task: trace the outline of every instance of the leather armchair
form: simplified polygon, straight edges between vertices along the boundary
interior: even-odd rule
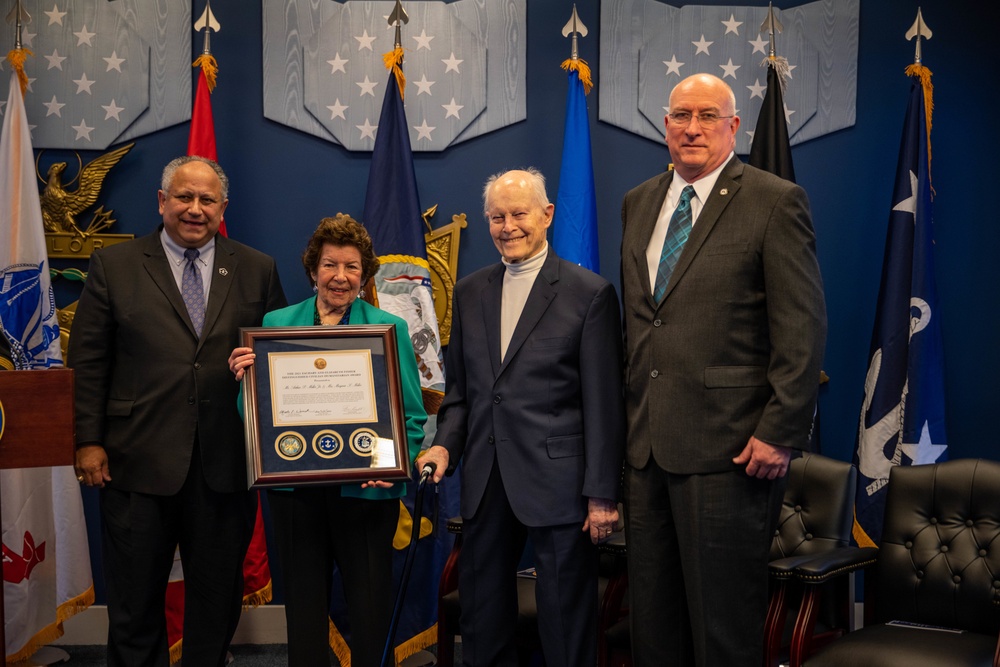
[[[771,581],[771,592],[765,628],[765,667],[775,667],[790,643],[783,640],[791,637],[792,628],[786,620],[799,604],[802,588],[793,578],[796,567],[816,556],[849,545],[853,521],[853,510],[857,481],[857,469],[851,464],[815,454],[808,453],[792,461],[789,468],[789,477],[771,547],[769,570]],[[830,602],[824,615],[823,634],[830,638],[838,636],[849,629],[853,618],[853,581],[845,580],[829,585],[838,588],[825,598]]]
[[[883,531],[879,549],[844,548],[797,566],[794,577],[808,588],[793,635],[792,661],[809,667],[841,667],[860,664],[866,667],[924,667],[999,666],[1000,605],[996,603],[1000,582],[1000,463],[982,460],[957,460],[939,464],[892,468],[888,484]],[[815,650],[810,641],[819,586],[839,576],[865,567],[865,626]]]

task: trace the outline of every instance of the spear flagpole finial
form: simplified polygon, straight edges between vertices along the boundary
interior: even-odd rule
[[[195,30],[203,30],[204,41],[203,42],[203,54],[207,55],[211,55],[210,40],[210,33],[221,31],[221,26],[216,19],[210,8],[210,0],[206,0],[206,6],[204,12],[194,24]]]
[[[31,23],[31,16],[23,6],[21,0],[16,0],[14,5],[6,17],[6,22],[13,22],[15,25],[15,50],[20,50],[23,48],[22,43],[22,33],[23,23]]]
[[[576,60],[579,58],[578,51],[578,37],[585,37],[588,33],[588,29],[579,18],[575,3],[574,3],[571,16],[569,20],[562,30],[563,37],[571,36],[571,59]]]
[[[764,21],[760,27],[760,32],[767,32],[769,36],[769,58],[774,59],[776,56],[776,41],[775,34],[783,32],[783,26],[776,17],[774,11],[773,4],[769,1],[768,14]]]
[[[915,47],[915,55],[914,64],[918,65],[922,62],[921,38],[931,39],[933,34],[922,18],[921,8],[918,6],[917,16],[913,24],[904,36],[909,40],[916,38]]]
[[[388,24],[395,27],[395,48],[401,48],[401,25],[408,23],[409,19],[408,15],[404,9],[400,0],[396,0],[395,7],[388,17]]]

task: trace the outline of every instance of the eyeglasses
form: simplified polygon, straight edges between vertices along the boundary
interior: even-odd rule
[[[713,113],[707,113],[693,114],[688,111],[679,111],[674,113],[669,113],[668,116],[672,121],[680,126],[685,127],[689,125],[693,117],[697,118],[699,125],[705,128],[712,128],[722,119],[729,119],[735,116],[723,116]]]

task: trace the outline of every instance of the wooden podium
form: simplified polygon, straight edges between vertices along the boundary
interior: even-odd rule
[[[0,371],[0,409],[3,413],[0,428],[0,469],[74,465],[75,454],[75,427],[73,381],[73,372],[70,368],[26,371]],[[6,651],[2,581],[0,583],[0,650]]]

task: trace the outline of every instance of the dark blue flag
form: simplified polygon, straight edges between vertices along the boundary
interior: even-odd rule
[[[929,148],[930,71],[916,65],[906,69],[913,79],[905,121],[889,219],[885,254],[859,427],[855,460],[861,473],[855,507],[855,539],[861,546],[877,546],[880,541],[886,484],[892,466],[933,463],[946,458],[942,337],[934,273],[932,207]]]
[[[595,272],[599,272],[599,260],[597,214],[589,123],[584,86],[577,69],[569,69],[563,153],[558,193],[553,224],[553,248],[560,257],[578,264]]]

